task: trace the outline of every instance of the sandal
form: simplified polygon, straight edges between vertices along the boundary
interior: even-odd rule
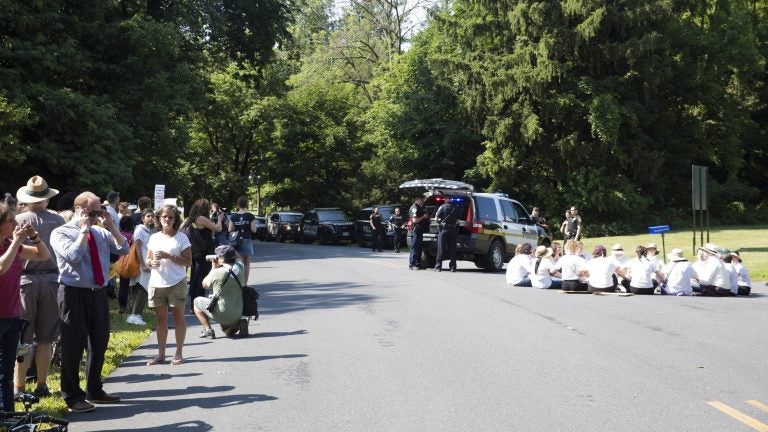
[[[158,364],[162,364],[166,363],[166,361],[164,357],[163,357],[158,356],[153,359],[147,362],[147,366],[157,365]]]
[[[180,365],[184,363],[184,358],[175,358],[171,361],[171,365]]]

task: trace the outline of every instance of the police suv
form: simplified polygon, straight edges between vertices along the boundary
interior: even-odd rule
[[[349,220],[348,216],[339,208],[317,208],[309,210],[304,217],[302,224],[302,243],[313,243],[316,239],[319,244],[334,243],[341,241],[353,242],[353,222]]]
[[[422,264],[428,267],[434,267],[437,248],[437,235],[440,229],[434,219],[435,214],[440,205],[448,201],[453,203],[459,208],[459,216],[457,226],[457,259],[474,262],[478,267],[490,271],[500,271],[505,263],[514,255],[515,245],[528,242],[533,245],[551,245],[551,239],[546,231],[534,223],[526,210],[519,202],[499,193],[476,193],[472,185],[461,182],[437,178],[435,179],[413,180],[399,185],[400,189],[409,189],[424,190],[424,209],[431,219],[429,232],[424,234]],[[410,219],[408,225],[408,246],[412,244],[411,236],[412,230]]]

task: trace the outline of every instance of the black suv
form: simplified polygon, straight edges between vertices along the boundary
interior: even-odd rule
[[[298,241],[301,237],[301,222],[303,214],[299,212],[274,212],[270,214],[267,223],[267,239],[282,242],[289,240]]]
[[[475,193],[472,185],[456,181],[440,179],[411,180],[400,185],[400,189],[424,189],[424,208],[428,215],[433,218],[439,206],[449,200],[458,206],[459,211],[457,247],[457,259],[472,261],[479,267],[491,271],[500,271],[505,263],[514,255],[514,249],[517,244],[528,242],[533,245],[551,245],[551,239],[546,231],[532,221],[529,214],[520,203],[500,193]],[[432,219],[429,232],[424,234],[422,265],[434,266],[438,228],[436,222]],[[408,245],[411,246],[411,223],[409,223]]]
[[[378,207],[384,223],[386,226],[386,247],[393,247],[394,230],[388,223],[390,216],[394,214],[395,208],[400,208],[404,221],[407,222],[408,218],[408,207],[400,204],[383,204],[365,208],[359,212],[355,221],[355,239],[360,247],[369,247],[371,239],[370,217],[374,207]]]
[[[351,242],[353,239],[353,224],[345,213],[340,208],[316,208],[307,212],[304,218],[302,226],[302,242],[307,243],[313,243],[316,239],[319,244],[333,243],[335,244],[342,240]]]

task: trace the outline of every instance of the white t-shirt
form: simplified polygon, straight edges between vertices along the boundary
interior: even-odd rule
[[[730,276],[722,261],[716,257],[711,255],[704,261],[698,260],[692,265],[698,276],[700,285],[713,286],[730,290]]]
[[[566,254],[558,260],[554,268],[561,272],[561,276],[562,280],[579,280],[579,272],[583,269],[586,264],[584,258],[578,255],[574,255]]]
[[[742,286],[751,287],[751,281],[748,270],[746,268],[742,263],[732,263],[737,272],[738,276],[738,286]]]
[[[653,288],[652,275],[658,270],[655,264],[647,259],[634,258],[627,263],[627,267],[629,271],[630,283],[631,286],[637,288]]]
[[[507,284],[515,285],[524,279],[528,274],[528,269],[532,259],[531,255],[519,254],[513,257],[508,263],[506,273],[506,280]]]
[[[659,256],[660,255],[648,255],[647,258],[650,261],[654,264],[657,270],[661,270],[664,266],[664,263]],[[657,280],[656,273],[652,274],[652,280]]]
[[[149,286],[160,288],[173,286],[181,281],[186,279],[186,267],[177,264],[172,262],[168,259],[161,259],[159,268],[152,268],[149,280]],[[161,232],[153,233],[149,239],[148,246],[148,250],[157,251],[164,251],[181,258],[183,251],[192,247],[187,235],[178,230],[174,237],[170,237]]]
[[[737,295],[738,293],[738,272],[735,268],[732,263],[724,263],[724,265],[729,274],[730,290],[732,294]]]
[[[698,277],[690,262],[686,261],[669,261],[662,270],[666,278],[667,284],[667,293],[675,295],[679,294],[686,295],[691,295],[693,291],[692,292],[691,280]]]
[[[148,245],[152,230],[142,224],[137,225],[133,233],[133,241],[141,240],[141,246],[139,253],[140,262],[145,263],[147,255]],[[140,268],[140,273],[138,277],[131,279],[130,284],[132,285],[139,284],[146,290],[148,287],[151,271],[145,272]]]
[[[538,259],[532,258],[529,269],[531,284],[533,288],[538,288],[547,289],[552,285],[551,271],[555,264],[551,257],[541,258],[537,270],[536,266]]]
[[[604,257],[598,257],[586,262],[586,269],[589,273],[588,283],[593,287],[598,288],[607,288],[613,286],[614,282],[612,276],[618,267],[617,261],[612,258]]]

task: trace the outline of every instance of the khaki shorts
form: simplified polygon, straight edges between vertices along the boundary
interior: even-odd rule
[[[161,307],[166,306],[183,308],[186,304],[186,301],[189,289],[185,280],[182,280],[174,285],[167,287],[157,287],[149,286],[148,291],[148,307]]]
[[[58,273],[47,273],[45,274],[23,274],[21,278],[21,287],[20,291],[22,307],[23,307],[22,318],[28,321],[28,326],[24,334],[23,343],[41,342],[46,343],[54,342],[59,336],[59,313],[57,296],[58,290]]]

